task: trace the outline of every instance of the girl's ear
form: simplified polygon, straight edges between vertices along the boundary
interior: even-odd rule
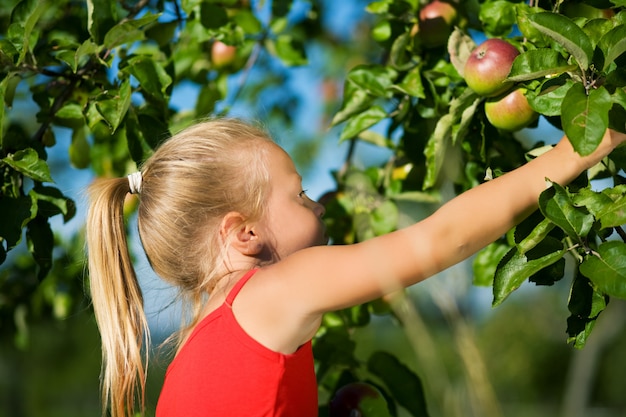
[[[262,250],[263,246],[255,231],[254,224],[246,223],[244,216],[237,212],[229,212],[224,217],[220,225],[220,235],[224,241],[228,241],[230,246],[237,250],[244,255],[253,256],[258,255]]]

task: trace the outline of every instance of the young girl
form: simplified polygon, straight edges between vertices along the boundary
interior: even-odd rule
[[[224,119],[197,124],[166,141],[141,167],[141,171],[126,178],[99,180],[90,187],[90,207],[86,224],[91,291],[103,346],[103,395],[113,417],[131,416],[137,402],[143,410],[147,351],[150,341],[139,287],[128,252],[123,217],[123,202],[128,193],[139,194],[138,227],[142,244],[154,272],[177,288],[192,307],[193,317],[178,334],[176,355],[168,368],[157,408],[157,417],[228,416],[281,416],[313,417],[318,414],[317,391],[311,345],[324,313],[372,300],[398,288],[410,286],[466,258],[499,237],[537,208],[538,195],[546,188],[546,178],[563,185],[598,162],[626,137],[609,130],[593,155],[580,157],[565,137],[553,149],[521,167],[458,196],[428,218],[402,230],[352,245],[328,246],[323,223],[324,208],[306,195],[292,159],[260,129],[240,121]]]

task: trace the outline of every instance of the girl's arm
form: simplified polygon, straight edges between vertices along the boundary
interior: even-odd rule
[[[626,139],[625,135],[608,130],[598,148],[591,156],[582,157],[574,151],[569,141],[564,137],[554,148],[517,169],[472,189],[451,200],[426,219],[406,228],[353,245],[314,247],[297,252],[280,262],[258,272],[260,276],[245,286],[264,299],[272,300],[270,310],[277,310],[269,323],[289,317],[287,327],[300,329],[301,342],[313,335],[322,313],[363,303],[395,290],[417,283],[467,258],[503,235],[537,208],[539,195],[547,188],[546,179],[564,185],[576,178],[580,173],[596,164],[620,143]]]
[[[467,258],[497,239],[537,209],[539,195],[547,188],[546,179],[562,185],[569,183],[582,172],[599,162],[619,144],[626,139],[626,135],[608,130],[601,144],[593,154],[582,157],[574,151],[568,139],[564,137],[553,149],[513,171],[478,186],[456,197],[444,205],[429,217],[407,228],[354,245],[311,248],[295,254],[275,266],[288,275],[288,281],[299,287],[293,289],[304,293],[307,304],[311,303],[314,310],[325,311],[345,307],[376,298],[390,291],[411,285],[435,274]],[[302,277],[294,279],[293,275]]]

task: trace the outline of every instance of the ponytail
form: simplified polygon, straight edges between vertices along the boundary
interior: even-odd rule
[[[96,319],[101,336],[102,346],[102,366],[101,381],[102,397],[105,407],[110,406],[111,417],[132,417],[135,406],[139,404],[142,415],[145,409],[145,387],[150,337],[143,306],[143,297],[130,258],[123,215],[124,201],[130,190],[128,180],[125,178],[96,180],[88,189],[90,204],[87,217],[86,226],[90,288]]]

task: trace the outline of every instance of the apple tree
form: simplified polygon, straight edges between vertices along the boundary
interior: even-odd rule
[[[606,128],[626,131],[626,4],[625,0],[483,1],[364,0],[366,35],[359,33],[347,41],[336,38],[324,25],[328,2],[300,0],[247,1],[243,0],[116,1],[110,0],[12,0],[0,4],[0,20],[5,30],[0,36],[0,166],[2,178],[0,197],[0,327],[21,346],[27,342],[28,321],[47,315],[61,319],[85,310],[81,235],[65,238],[54,228],[84,213],[84,208],[55,184],[62,170],[72,169],[93,176],[121,176],[133,171],[169,133],[208,115],[228,115],[235,104],[262,107],[270,120],[293,128],[298,97],[287,85],[289,67],[312,65],[306,57],[313,47],[325,50],[329,78],[340,78],[344,86],[340,102],[330,101],[330,125],[340,132],[338,140],[350,144],[345,164],[335,172],[336,188],[322,197],[327,207],[326,221],[334,244],[354,243],[397,229],[405,202],[436,206],[448,188],[460,193],[516,167],[546,150],[550,143],[526,140],[524,134],[547,125],[564,132],[581,155],[596,148]],[[567,335],[575,347],[583,347],[610,298],[626,298],[626,260],[624,150],[619,149],[567,187],[554,183],[541,195],[539,211],[477,255],[473,262],[475,284],[493,286],[493,305],[499,305],[526,281],[543,286],[569,280]],[[376,351],[364,363],[356,357],[353,329],[368,325],[372,314],[390,314],[394,304],[386,299],[325,315],[314,345],[321,397],[320,416],[330,415],[333,394],[343,386],[365,380],[386,398],[391,416],[401,407],[415,417],[429,414],[421,379],[391,353]],[[362,168],[353,159],[358,147],[371,144],[388,156],[384,163]],[[178,110],[171,97],[189,85],[196,91],[189,109]],[[51,154],[66,153],[72,168],[50,164]],[[336,61],[353,62],[343,74]],[[131,198],[125,206],[131,214],[135,204]],[[28,255],[14,253],[21,243]]]

